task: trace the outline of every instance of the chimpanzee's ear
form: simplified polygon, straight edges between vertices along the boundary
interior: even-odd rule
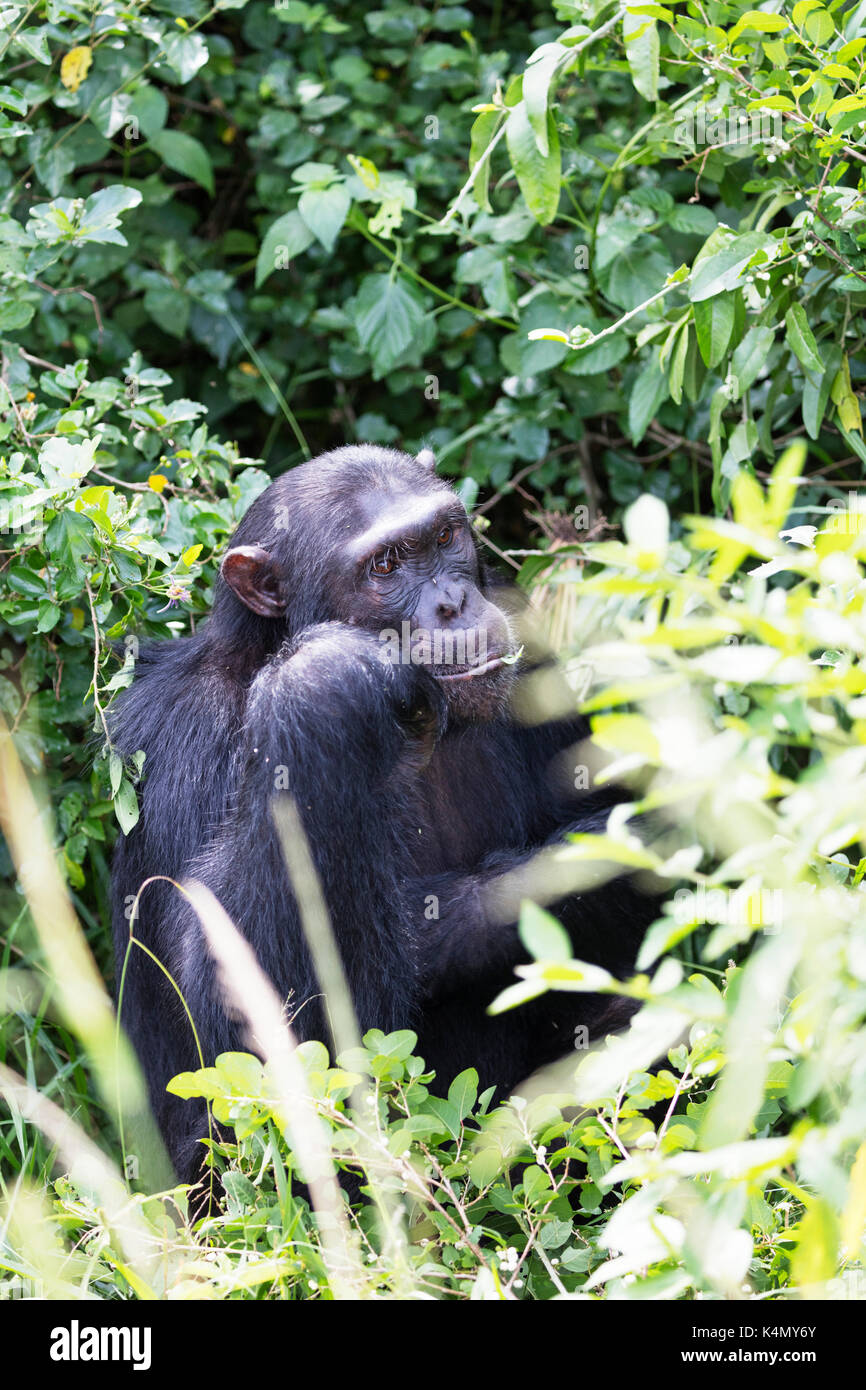
[[[436,463],[434,454],[432,450],[428,448],[420,451],[416,456],[416,462],[422,467],[431,472],[435,472]]]
[[[228,550],[221,564],[221,573],[227,584],[242,602],[253,612],[263,617],[276,618],[284,614],[287,602],[281,570],[272,556],[260,546],[240,546]]]

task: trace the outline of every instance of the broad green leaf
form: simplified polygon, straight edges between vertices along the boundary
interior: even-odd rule
[[[752,30],[763,33],[770,33],[779,32],[789,27],[789,21],[785,16],[763,11],[751,10],[741,15],[729,36],[730,41],[734,42],[745,30]]]
[[[163,90],[146,82],[133,93],[128,115],[137,120],[144,138],[151,140],[165,126],[168,116],[168,102]]]
[[[824,365],[819,353],[816,341],[808,322],[805,310],[801,304],[793,304],[785,316],[787,342],[806,371],[812,373],[822,373]]]
[[[470,171],[475,168],[494,137],[502,119],[502,113],[494,109],[490,111],[483,111],[476,118],[472,126],[470,140],[469,165]],[[489,199],[490,165],[492,160],[488,157],[473,180],[473,195],[478,206],[485,211],[492,211]]]
[[[830,396],[831,387],[842,362],[842,350],[836,345],[831,345],[824,351],[825,370],[820,378],[807,375],[803,385],[802,412],[804,425],[811,439],[817,439]]]
[[[298,203],[298,211],[308,227],[326,250],[332,251],[349,211],[351,204],[351,196],[344,183],[334,183],[326,188],[307,188],[301,193]]]
[[[558,131],[552,114],[548,112],[548,155],[540,154],[524,101],[509,110],[506,128],[506,139],[510,160],[524,200],[533,217],[543,226],[552,222],[558,209],[561,187],[561,163]]]
[[[555,917],[533,903],[526,901],[521,904],[518,930],[521,941],[534,959],[565,962],[572,958],[573,953],[568,935]]]
[[[637,445],[644,436],[649,425],[655,417],[660,406],[668,398],[669,390],[667,377],[658,364],[657,355],[653,354],[638,376],[629,394],[628,423],[629,434],[633,445]]]
[[[488,1007],[487,1012],[494,1016],[507,1011],[533,999],[547,992],[548,987],[543,979],[525,979],[504,989]]]
[[[135,789],[130,781],[124,776],[113,802],[116,816],[122,832],[125,836],[132,830],[139,820],[139,808]]]
[[[699,302],[725,291],[731,290],[740,283],[749,264],[757,254],[770,248],[770,240],[764,233],[749,232],[735,237],[722,249],[701,262],[694,270],[689,288],[689,297],[694,302]]]
[[[717,220],[714,213],[710,209],[697,204],[676,204],[665,217],[666,223],[677,231],[706,237],[710,235],[717,225]]]
[[[696,302],[693,309],[698,346],[705,365],[710,368],[717,366],[723,359],[728,349],[735,320],[735,309],[734,296],[730,294],[719,294],[710,298]]]
[[[47,41],[48,27],[44,25],[38,28],[25,28],[13,33],[14,41],[30,58],[44,65],[50,65],[52,60]]]
[[[735,381],[736,388],[732,399],[740,399],[745,391],[752,385],[762,368],[767,366],[767,358],[774,341],[774,328],[755,324],[749,331],[734,351],[731,360],[731,374]]]
[[[772,472],[765,508],[767,522],[772,531],[778,532],[787,518],[795,499],[797,490],[797,480],[802,476],[807,457],[807,450],[804,442],[798,440],[792,442],[784,452]]]
[[[534,135],[539,154],[546,158],[550,152],[548,109],[552,102],[555,89],[555,78],[559,70],[571,57],[569,50],[558,43],[549,43],[536,50],[528,60],[523,76],[522,92],[527,116]]]
[[[289,268],[291,260],[308,248],[317,239],[297,210],[291,210],[280,217],[269,227],[263,239],[256,263],[255,284],[257,288],[276,270]]]
[[[476,1103],[478,1092],[478,1073],[473,1067],[463,1071],[454,1079],[449,1087],[447,1100],[453,1106],[460,1120],[465,1119],[472,1111]]]
[[[636,308],[661,288],[672,269],[670,261],[660,248],[656,238],[651,239],[649,247],[645,238],[634,243],[615,259],[600,278],[604,284],[609,298],[622,309],[629,310]]]
[[[494,1182],[507,1165],[507,1161],[497,1144],[489,1144],[475,1152],[469,1163],[469,1176],[472,1183],[479,1188],[485,1187]]]
[[[12,110],[21,115],[26,115],[29,105],[28,101],[18,89],[7,86],[0,86],[0,107]]]
[[[804,1296],[835,1276],[838,1267],[840,1254],[840,1233],[836,1213],[827,1201],[820,1197],[813,1197],[797,1229],[797,1246],[791,1257],[791,1275]]]
[[[168,64],[173,68],[182,84],[188,83],[207,62],[209,57],[207,45],[201,33],[193,32],[168,31],[162,39],[162,44]]]
[[[637,91],[648,101],[656,101],[658,94],[660,45],[656,21],[626,11],[623,16],[623,33],[626,49],[626,55],[633,83]]]
[[[199,140],[182,132],[171,130],[159,130],[150,138],[150,146],[169,168],[190,178],[203,187],[213,196],[214,184],[213,171],[210,157],[205,147]]]
[[[827,9],[820,7],[807,16],[805,22],[805,29],[808,36],[816,45],[822,46],[827,44],[835,36],[836,30],[832,16]]]
[[[414,341],[424,321],[424,308],[417,291],[402,279],[374,273],[364,278],[352,307],[354,319],[361,347],[372,357],[375,379],[381,379]]]

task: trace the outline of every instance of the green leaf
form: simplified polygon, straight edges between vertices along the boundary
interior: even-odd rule
[[[708,208],[695,204],[676,204],[665,217],[666,223],[678,232],[697,235],[709,236],[718,224],[714,213]]]
[[[62,609],[50,599],[43,599],[38,606],[38,621],[35,629],[37,633],[47,632],[54,628],[62,615]]]
[[[705,365],[711,369],[721,362],[727,352],[735,322],[735,297],[731,294],[720,294],[695,302],[693,310],[698,346]]]
[[[465,1119],[472,1111],[476,1103],[478,1091],[478,1072],[473,1068],[469,1068],[460,1073],[450,1085],[447,1098],[450,1105],[453,1106],[460,1120]]]
[[[115,752],[111,752],[109,760],[109,766],[110,788],[112,798],[116,796],[119,790],[123,777],[123,762],[120,756]]]
[[[488,1013],[495,1016],[530,1000],[546,992],[548,987],[545,981],[541,979],[525,979],[504,989],[488,1007]]]
[[[150,140],[150,146],[169,168],[190,178],[203,187],[213,196],[214,192],[214,181],[212,165],[209,154],[200,141],[182,132],[171,130],[159,130]]]
[[[523,101],[509,111],[506,128],[506,140],[512,167],[526,205],[538,223],[546,225],[553,221],[558,209],[561,189],[561,161],[558,130],[552,114],[548,112],[548,155],[541,154]]]
[[[729,40],[733,43],[746,29],[764,33],[772,33],[779,32],[789,27],[789,21],[785,16],[763,11],[751,10],[741,15],[729,36]]]
[[[122,832],[125,836],[132,830],[139,820],[139,808],[135,789],[130,781],[124,777],[121,783],[117,794],[113,801],[116,816]]]
[[[518,930],[521,941],[534,960],[565,962],[571,960],[573,953],[568,935],[556,918],[532,902],[524,901],[521,906]]]
[[[256,263],[255,285],[257,289],[276,269],[287,269],[291,260],[309,247],[317,238],[296,209],[284,214],[271,224],[263,239]]]
[[[453,1139],[459,1139],[461,1129],[460,1118],[454,1106],[447,1101],[431,1095],[426,1102],[426,1108],[440,1120]]]
[[[39,28],[31,28],[23,29],[14,34],[14,42],[26,53],[37,62],[49,66],[52,60],[47,41],[47,25]]]
[[[470,138],[469,169],[474,169],[494,137],[499,126],[502,116],[498,110],[480,112],[472,126]],[[473,180],[473,195],[478,206],[485,211],[491,211],[489,196],[490,166],[491,161],[488,157]]]
[[[821,7],[811,12],[807,17],[805,23],[805,29],[808,36],[816,45],[823,46],[829,43],[831,39],[835,36],[836,30],[832,16],[827,9]]]
[[[771,243],[765,233],[749,232],[735,237],[722,249],[696,264],[689,288],[689,297],[694,302],[699,302],[725,291],[731,290],[740,283],[751,261],[759,252],[767,250]]]
[[[523,76],[522,93],[528,119],[534,134],[538,151],[544,158],[550,154],[548,111],[555,89],[555,78],[560,69],[571,57],[569,50],[559,43],[549,43],[536,50],[528,60]]]
[[[654,237],[648,246],[646,238],[641,238],[615,259],[605,272],[606,292],[616,305],[625,310],[636,308],[660,288],[673,268]]]
[[[731,361],[731,373],[736,381],[736,393],[733,399],[739,399],[755,380],[762,367],[766,366],[768,355],[774,342],[775,332],[771,327],[756,325],[750,329],[734,352]]]
[[[150,318],[169,335],[182,339],[186,336],[191,310],[190,298],[183,290],[175,287],[166,279],[160,278],[160,282],[149,285],[144,294],[143,305]]]
[[[164,93],[160,88],[145,83],[133,94],[128,115],[136,119],[145,138],[151,140],[165,126],[168,116],[168,101]]]
[[[70,213],[75,214],[70,200],[59,198],[50,204],[32,208],[32,215],[56,226],[58,234],[55,239],[63,238],[80,242],[104,243],[126,246],[126,240],[119,231],[120,215],[141,203],[142,196],[139,190],[121,185],[112,185],[97,192],[87,199],[79,214],[77,228],[71,220]],[[36,233],[42,235],[41,226]]]
[[[494,1144],[490,1144],[474,1154],[469,1164],[469,1178],[477,1188],[483,1188],[494,1182],[507,1165],[507,1160],[498,1146]]]
[[[787,341],[798,360],[807,372],[818,373],[823,372],[824,364],[818,352],[817,344],[808,322],[804,308],[801,304],[793,304],[786,314],[786,335]]]
[[[834,344],[825,351],[825,368],[821,377],[806,375],[803,386],[802,409],[803,421],[809,435],[813,440],[818,438],[829,398],[832,384],[841,365],[843,351]]]
[[[168,64],[172,67],[182,83],[188,83],[208,61],[209,55],[205,40],[199,32],[167,32],[162,43]]]
[[[326,188],[307,188],[300,196],[297,209],[307,226],[327,251],[332,251],[349,211],[351,204],[351,196],[344,183],[335,183]]]
[[[676,404],[681,404],[686,359],[689,341],[689,327],[687,321],[676,330],[677,335],[675,345],[671,354],[671,361],[669,373],[669,388],[671,397]]]
[[[424,308],[417,291],[403,280],[386,275],[374,274],[365,276],[352,306],[353,315],[361,346],[372,358],[376,379],[381,379],[413,342],[424,322]]]
[[[660,44],[656,22],[640,15],[634,15],[626,11],[623,16],[623,35],[625,42],[627,59],[633,83],[636,89],[646,100],[655,102],[658,95]]]
[[[612,334],[590,347],[573,352],[563,370],[571,375],[584,376],[605,372],[628,356],[630,349],[629,340],[624,332]]]
[[[19,90],[8,86],[0,86],[0,107],[12,110],[18,114],[25,115],[28,109],[28,101]]]
[[[628,428],[632,444],[636,446],[644,436],[649,425],[655,417],[659,408],[669,395],[668,378],[659,365],[657,354],[653,354],[650,360],[640,373],[630,391],[628,413]]]
[[[840,1233],[836,1214],[828,1202],[819,1197],[810,1198],[809,1208],[800,1222],[796,1232],[798,1243],[791,1260],[791,1276],[806,1298],[812,1290],[823,1285],[836,1274],[840,1253],[839,1247]]]

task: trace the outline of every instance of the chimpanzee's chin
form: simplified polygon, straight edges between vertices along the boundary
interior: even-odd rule
[[[516,675],[516,667],[510,664],[473,676],[467,680],[441,679],[441,686],[443,690],[450,719],[469,722],[488,721],[500,716],[507,710]]]

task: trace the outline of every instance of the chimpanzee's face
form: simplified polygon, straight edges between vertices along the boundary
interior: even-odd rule
[[[469,520],[458,496],[444,487],[428,493],[396,492],[383,501],[381,494],[359,498],[358,530],[346,545],[331,594],[338,610],[332,615],[378,634],[388,659],[427,667],[440,682],[450,710],[456,715],[478,719],[491,717],[503,707],[514,676],[514,643],[507,617],[481,592],[478,560]]]
[[[441,684],[450,712],[459,718],[489,720],[504,708],[513,680],[515,646],[507,616],[483,594],[471,523],[456,493],[432,476],[432,455],[427,463],[367,446],[349,447],[296,468],[272,485],[250,509],[221,565],[224,583],[252,614],[275,623],[275,630],[290,635],[311,624],[336,620],[361,627],[381,638],[383,659],[426,667]]]

